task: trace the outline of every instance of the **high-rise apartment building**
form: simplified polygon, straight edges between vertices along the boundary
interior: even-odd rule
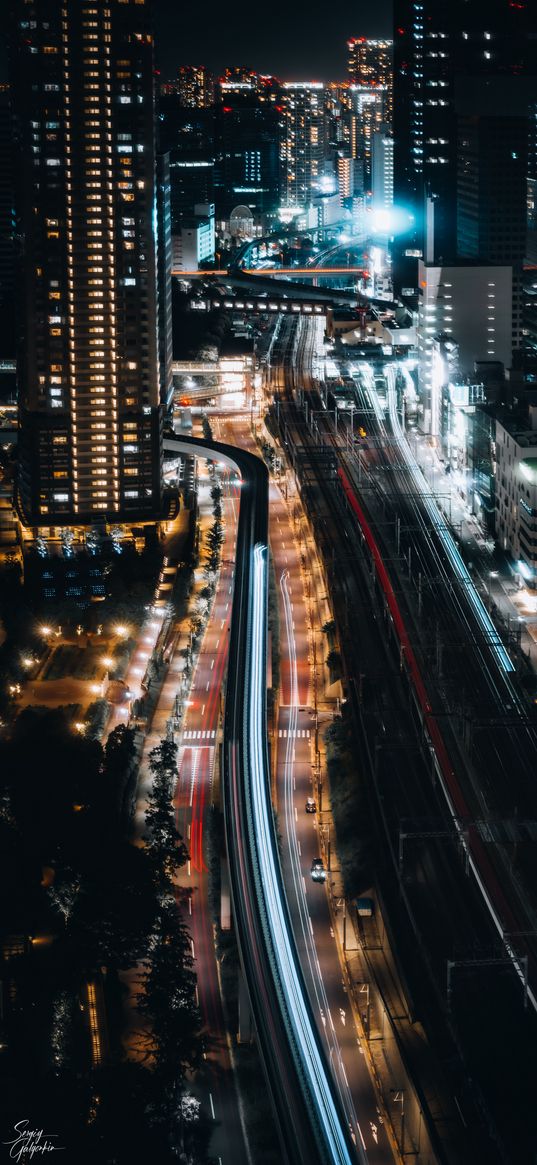
[[[394,0],[394,199],[396,207],[407,215],[408,230],[395,241],[394,270],[396,290],[408,289],[411,295],[417,296],[416,251],[424,253],[425,209],[427,197],[433,201],[435,210],[434,258],[439,260],[456,254],[457,152],[456,90],[460,77],[495,78],[499,76],[523,77],[537,76],[537,38],[530,4],[491,0],[486,6],[461,0]]]
[[[159,513],[161,501],[161,389],[159,371],[166,363],[166,353],[158,338],[156,161],[154,140],[153,39],[150,3],[135,0],[14,0],[13,57],[14,96],[20,146],[19,212],[24,251],[22,278],[22,329],[19,364],[20,430],[18,501],[24,521],[35,526],[87,523],[97,518],[136,520]]]
[[[385,92],[384,120],[391,126],[393,110],[393,40],[386,40],[370,39],[363,37],[349,39],[348,44],[348,76],[351,83],[363,88],[370,87],[374,89],[380,86]]]
[[[365,189],[369,191],[371,187],[372,173],[372,143],[374,134],[380,132],[386,123],[386,104],[387,92],[383,86],[360,86],[352,85],[350,89],[351,95],[350,127],[351,155],[363,163]]]
[[[172,85],[182,107],[187,108],[208,108],[214,103],[215,81],[213,76],[204,65],[183,65],[179,67],[177,80]]]
[[[2,84],[0,88],[0,359],[4,357],[13,358],[15,354],[15,298],[16,238],[14,163],[15,157],[13,134],[13,123],[10,88],[8,84]]]
[[[322,172],[325,150],[325,126],[324,85],[319,82],[285,82],[281,90],[282,126],[281,160],[282,164],[282,201],[287,206],[304,206],[308,204]]]

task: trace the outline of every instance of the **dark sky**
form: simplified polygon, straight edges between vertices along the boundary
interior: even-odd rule
[[[218,73],[228,64],[247,65],[260,72],[273,73],[285,79],[316,80],[344,79],[346,71],[346,39],[351,36],[391,36],[391,0],[337,0],[333,4],[326,0],[249,0],[177,0],[155,0],[157,23],[157,59],[164,78],[173,78],[180,64],[204,64]]]

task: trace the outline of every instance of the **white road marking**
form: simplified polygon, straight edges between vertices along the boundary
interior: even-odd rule
[[[210,1105],[211,1107],[212,1119],[215,1120],[215,1113],[213,1100],[212,1095],[213,1094],[209,1093]]]
[[[205,709],[205,704],[203,704],[202,706],[201,713],[203,717]]]
[[[213,670],[214,666],[214,657],[211,662],[211,670]]]

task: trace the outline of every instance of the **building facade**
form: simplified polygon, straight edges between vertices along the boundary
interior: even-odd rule
[[[496,420],[496,537],[501,547],[511,555],[519,574],[532,589],[537,586],[537,409],[534,405],[530,409],[529,423],[525,426],[512,418]]]
[[[382,88],[386,91],[385,108],[385,120],[391,127],[393,112],[393,41],[385,39],[371,39],[363,37],[349,39],[348,44],[348,76],[351,83],[361,87]]]
[[[416,250],[424,252],[426,198],[435,202],[435,228],[434,259],[446,261],[456,255],[457,149],[456,89],[461,78],[477,77],[490,80],[493,86],[497,77],[533,77],[537,75],[537,42],[530,4],[490,0],[487,6],[455,0],[394,0],[394,202],[406,216],[407,226],[398,237],[394,251],[395,289],[412,298],[417,296]]]
[[[282,125],[281,157],[282,167],[282,202],[284,206],[307,206],[318,183],[322,172],[325,154],[325,126],[324,85],[319,82],[285,82],[281,91]]]
[[[418,351],[420,393],[423,405],[425,426],[432,435],[438,436],[441,430],[441,393],[445,381],[443,365],[437,356],[451,344],[457,345],[458,372],[462,378],[473,376],[475,361],[502,362],[505,367],[510,367],[512,354],[511,317],[512,291],[512,270],[510,266],[485,266],[463,262],[453,265],[426,264],[421,260],[419,264]]]
[[[14,99],[20,145],[19,207],[24,253],[22,269],[22,328],[19,363],[20,432],[18,503],[24,523],[35,526],[91,523],[96,518],[136,520],[158,514],[161,506],[161,396],[160,371],[166,361],[158,340],[157,247],[157,202],[154,115],[154,65],[151,8],[144,0],[111,0],[104,4],[89,0],[43,0],[33,3],[16,1],[13,35]]]

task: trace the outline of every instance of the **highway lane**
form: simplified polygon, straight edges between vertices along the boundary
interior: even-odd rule
[[[295,948],[281,878],[270,796],[266,727],[267,518],[268,514],[267,472],[261,462],[242,451],[214,443],[165,439],[165,447],[173,451],[189,448],[236,466],[242,475],[224,725],[224,808],[234,918],[259,1042],[281,1134],[282,1157],[289,1162],[350,1163],[352,1143],[325,1062],[307,998]],[[360,1145],[357,1158],[366,1160]]]
[[[290,510],[277,486],[270,483],[269,529],[280,612],[280,667],[281,699],[276,730],[277,765],[276,782],[279,821],[285,842],[282,852],[283,871],[294,932],[311,1004],[355,1143],[366,1148],[368,1160],[381,1165],[393,1158],[386,1132],[379,1118],[378,1102],[361,1048],[360,1039],[342,980],[342,973],[332,926],[326,887],[310,880],[311,859],[320,855],[317,815],[305,815],[305,798],[313,793],[312,770],[314,735],[313,727],[311,633],[305,586],[304,566],[294,533]],[[244,448],[255,447],[245,418],[239,416],[220,423],[220,430]]]
[[[179,741],[178,776],[174,800],[177,827],[189,850],[189,861],[178,877],[181,904],[187,892],[188,911],[187,922],[191,933],[197,980],[197,995],[203,1028],[206,1056],[202,1073],[203,1087],[198,1082],[196,1089],[207,1118],[214,1122],[210,1145],[210,1152],[225,1165],[247,1165],[248,1158],[219,984],[211,906],[209,902],[209,855],[207,851],[207,826],[213,799],[213,782],[223,680],[227,662],[236,533],[236,485],[226,485],[222,501],[224,528],[221,569],[210,615],[193,675]],[[185,700],[183,677],[184,657],[177,649],[156,710],[152,742],[162,737],[174,714],[176,695]],[[207,492],[210,484],[202,470],[199,487]],[[189,640],[186,634],[180,642],[183,650]]]

